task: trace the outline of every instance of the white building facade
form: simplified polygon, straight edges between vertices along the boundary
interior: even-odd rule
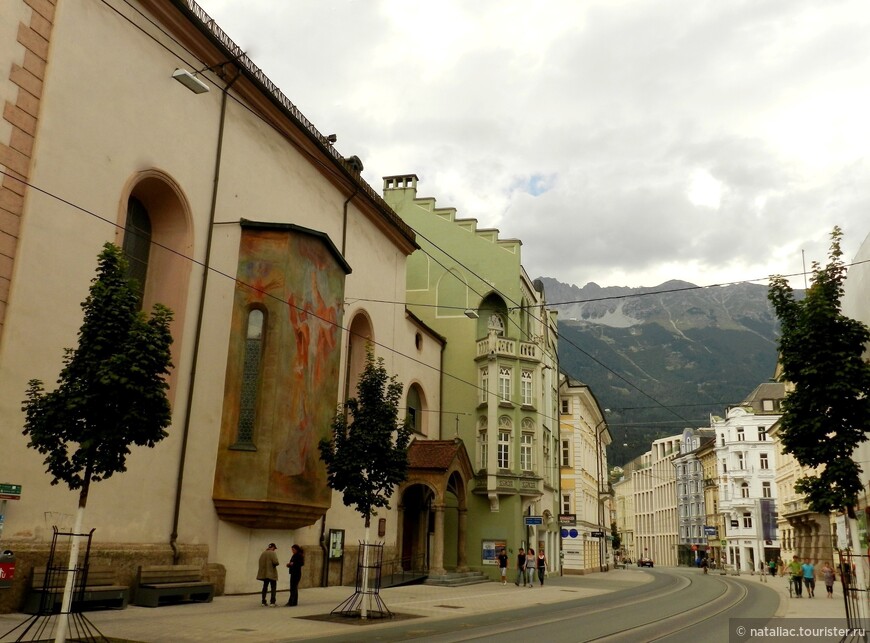
[[[776,526],[776,501],[775,444],[767,433],[780,416],[779,405],[784,396],[784,386],[780,383],[766,383],[761,385],[740,405],[728,409],[724,418],[712,417],[712,427],[716,435],[716,456],[719,475],[719,511],[723,514],[725,534],[722,533],[724,562],[742,571],[758,571],[759,564],[780,556],[780,546]]]

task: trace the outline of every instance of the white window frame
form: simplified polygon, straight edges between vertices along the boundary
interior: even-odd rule
[[[524,368],[521,372],[521,404],[527,406],[533,406],[534,402],[533,379],[533,372]]]
[[[568,398],[562,398],[561,401],[561,413],[564,414],[568,414],[571,412],[570,409],[570,399]]]
[[[498,469],[510,469],[510,454],[511,432],[502,428],[499,428],[498,435],[497,458],[497,465]]]
[[[569,438],[561,438],[561,444],[560,455],[561,459],[560,466],[565,467],[571,467],[570,455],[571,442]]]
[[[512,369],[509,367],[499,367],[498,384],[499,401],[510,403],[512,394]]]
[[[479,370],[479,389],[480,397],[479,399],[480,403],[486,403],[488,398],[488,367],[484,367]]]
[[[762,484],[762,498],[772,498],[772,492],[771,483],[765,480]]]
[[[767,453],[759,453],[759,466],[761,470],[769,470],[769,457]]]
[[[520,466],[522,471],[527,472],[533,471],[534,436],[532,433],[524,432],[521,434],[520,455]]]

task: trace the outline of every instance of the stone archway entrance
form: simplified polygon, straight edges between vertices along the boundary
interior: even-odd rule
[[[401,563],[403,571],[424,571],[429,569],[430,561],[430,535],[433,531],[432,513],[431,509],[435,493],[427,486],[423,484],[412,484],[406,488],[401,497],[400,511],[402,518],[400,527],[401,531]]]
[[[398,549],[404,570],[427,569],[434,575],[446,574],[445,563],[459,571],[467,571],[466,535],[467,531],[467,496],[468,482],[474,473],[462,440],[415,440],[408,449],[409,464],[408,479],[400,488]]]

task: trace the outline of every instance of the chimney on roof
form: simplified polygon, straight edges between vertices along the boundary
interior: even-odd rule
[[[412,189],[416,192],[418,177],[414,174],[407,174],[405,175],[400,175],[388,176],[383,178],[384,184],[384,191],[393,190]]]

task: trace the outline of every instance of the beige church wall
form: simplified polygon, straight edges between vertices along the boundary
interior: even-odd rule
[[[157,169],[178,185],[192,213],[192,257],[204,261],[220,112],[220,86],[206,73],[212,92],[196,96],[170,78],[175,67],[197,68],[189,54],[181,62],[97,0],[60,3],[52,41],[52,59],[47,71],[31,181],[35,186],[99,216],[92,216],[33,189],[28,192],[13,285],[0,352],[0,448],[8,454],[0,481],[24,484],[22,500],[8,502],[2,541],[35,547],[49,539],[52,525],[71,526],[79,494],[49,483],[40,455],[26,446],[20,407],[29,378],[41,378],[50,388],[59,372],[64,348],[75,346],[84,301],[103,242],[117,239],[115,223],[123,223],[129,184],[141,172]],[[292,531],[246,529],[219,521],[212,497],[240,233],[239,218],[295,224],[324,232],[340,250],[346,197],[314,168],[310,159],[291,147],[278,133],[229,100],[211,256],[211,265],[192,405],[178,524],[178,542],[184,547],[197,546],[210,563],[226,567],[226,592],[257,591],[252,567],[267,542],[277,542],[283,557],[292,542],[302,543],[310,557],[303,583],[318,584],[320,523]],[[168,437],[153,449],[137,448],[128,456],[128,471],[92,486],[83,527],[94,531],[96,546],[128,543],[133,551],[155,548],[168,552],[190,379],[203,268],[191,266],[175,368],[173,420]],[[354,272],[347,278],[345,300],[351,303],[360,298],[404,302],[404,253],[351,202],[348,207],[347,260]],[[423,350],[415,349],[416,326],[406,318],[403,304],[349,303],[343,322],[361,306],[371,315],[376,340],[399,350],[403,356],[379,349],[389,371],[407,385],[415,381],[424,389],[428,409],[440,407],[440,346],[423,331]],[[363,538],[363,519],[334,493],[326,527],[346,529],[348,547]],[[10,3],[2,3],[0,55],[14,58],[14,31],[7,22]],[[377,518],[387,518],[385,541],[394,554],[397,530],[394,510],[374,518],[372,534],[377,534]],[[356,559],[354,553],[346,558],[344,582],[352,582]],[[438,438],[438,414],[428,414],[429,438]],[[111,2],[125,14],[134,15],[124,2]],[[342,369],[346,358],[346,333],[342,333]],[[0,79],[0,92],[11,92],[6,79]],[[434,365],[428,370],[403,355]]]
[[[19,409],[28,378],[37,377],[52,385],[60,368],[63,349],[75,345],[81,310],[102,243],[115,238],[114,222],[123,215],[122,190],[136,172],[159,166],[181,185],[194,213],[208,213],[212,174],[210,162],[193,163],[181,143],[188,138],[208,141],[208,157],[213,158],[217,105],[213,96],[202,97],[209,117],[186,120],[167,118],[167,114],[182,114],[192,94],[169,78],[175,64],[166,53],[156,55],[151,42],[108,12],[92,10],[100,3],[63,3],[53,35],[52,61],[48,68],[31,180],[36,186],[109,220],[100,220],[32,189],[28,194],[0,368],[4,388],[0,392],[0,413],[16,429],[3,437],[20,452],[3,473],[11,481],[25,481],[22,499],[9,507],[5,537],[44,538],[49,528],[43,515],[74,514],[78,494],[48,485],[39,454],[23,447],[26,441],[18,429],[24,421]],[[166,542],[170,533],[184,394],[177,397],[169,437],[154,449],[137,449],[128,461],[129,471],[93,486],[84,525],[98,527],[94,537],[119,541]],[[189,368],[192,323],[184,330],[186,351],[175,363],[182,373]],[[203,257],[204,230],[194,222],[195,256]],[[193,277],[186,307],[195,310],[197,277]],[[183,374],[177,382],[178,390],[186,389],[187,377]]]

